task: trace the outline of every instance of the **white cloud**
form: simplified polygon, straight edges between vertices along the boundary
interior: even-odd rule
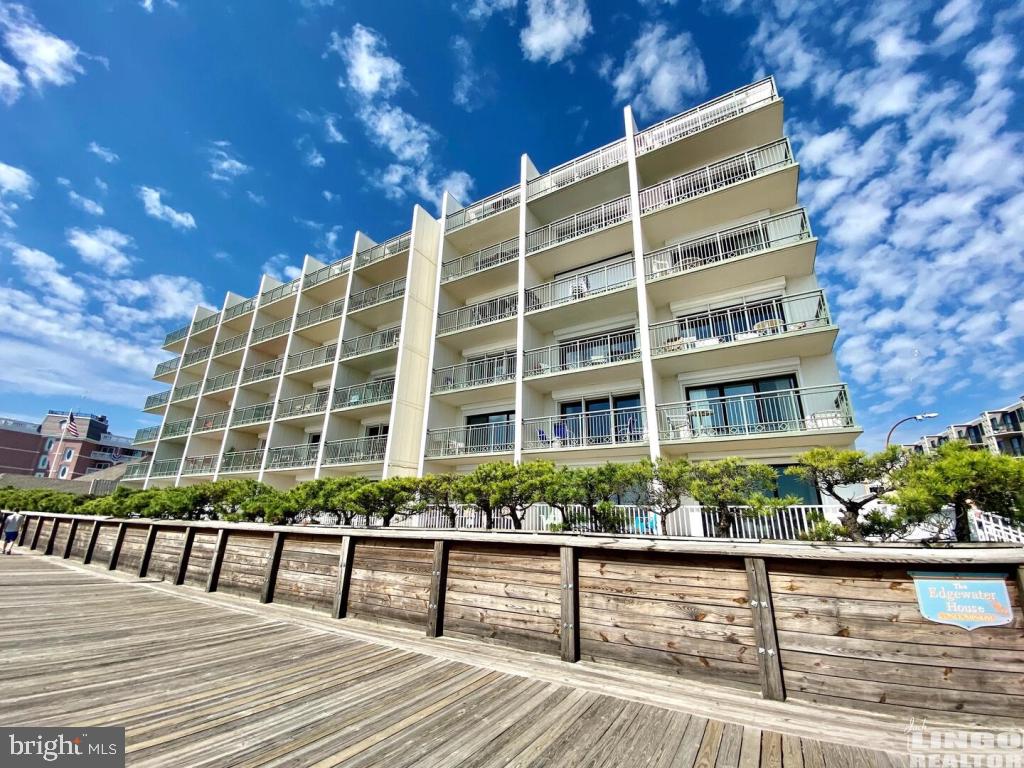
[[[389,104],[367,105],[359,111],[358,116],[363,123],[372,141],[380,146],[385,147],[400,161],[423,163],[429,155],[431,144],[438,135],[429,125],[421,122],[400,107]]]
[[[691,35],[687,31],[671,37],[667,26],[661,23],[644,27],[627,54],[622,65],[614,75],[609,73],[617,102],[631,102],[639,116],[680,111],[691,97],[703,94],[707,88],[707,77],[702,57]]]
[[[132,262],[132,258],[125,251],[134,248],[134,241],[132,237],[112,228],[106,227],[97,227],[90,233],[78,228],[70,228],[66,233],[68,244],[75,249],[84,261],[99,268],[108,275],[116,275],[126,273]]]
[[[0,58],[0,100],[8,105],[13,104],[20,96],[23,86],[17,70],[12,66]]]
[[[117,162],[119,160],[119,156],[114,152],[108,148],[101,146],[96,141],[91,141],[87,148],[88,151],[94,154],[108,164]]]
[[[180,229],[196,229],[196,223],[192,214],[187,212],[179,212],[163,202],[161,196],[166,193],[162,190],[144,186],[138,188],[138,196],[143,201],[145,212],[151,217],[169,223],[172,227]]]
[[[935,14],[933,21],[935,27],[941,31],[935,43],[940,46],[947,45],[971,33],[977,26],[982,5],[972,0],[951,0]]]
[[[263,264],[261,268],[264,273],[280,281],[285,282],[292,280],[301,275],[301,266],[297,266],[293,264],[289,264],[290,257],[284,253],[278,253],[271,257]]]
[[[296,148],[302,153],[303,164],[313,168],[322,168],[326,163],[326,159],[319,150],[309,135],[304,135],[295,141]]]
[[[252,202],[257,205],[263,206],[266,205],[266,200],[265,196],[256,193],[250,190],[249,189],[246,193],[247,198]]]
[[[94,182],[96,186],[101,192],[105,193],[108,191],[109,187],[107,183],[98,177],[94,177]]]
[[[0,4],[0,26],[3,30],[3,40],[12,57],[23,66],[23,76],[39,91],[44,85],[62,86],[73,83],[77,74],[84,74],[84,69],[77,59],[84,54],[73,42],[55,36],[40,25],[30,10],[20,4]]]
[[[482,22],[486,21],[491,15],[515,9],[518,4],[518,0],[473,0],[465,10],[465,16],[470,19],[475,21]],[[455,8],[456,12],[460,12],[460,8]]]
[[[35,287],[42,289],[48,298],[53,298],[56,302],[75,305],[82,304],[86,298],[86,292],[81,286],[62,272],[62,265],[47,253],[15,243],[8,244],[14,261],[22,270],[25,281]]]
[[[139,5],[148,13],[153,13],[155,8],[155,0],[140,0]],[[163,0],[163,3],[169,7],[173,8],[177,8],[178,4],[177,0]]]
[[[210,167],[208,174],[211,179],[222,182],[229,182],[252,171],[252,167],[244,163],[233,150],[229,141],[214,141],[209,149],[208,156]]]
[[[387,98],[393,95],[404,83],[403,69],[399,62],[386,54],[387,44],[383,37],[374,30],[356,23],[349,37],[342,39],[337,32],[332,32],[329,50],[337,53],[345,63],[346,70],[344,84],[358,93],[363,98]]]
[[[471,44],[464,36],[454,36],[451,41],[451,48],[455,59],[457,72],[453,85],[452,99],[454,103],[467,111],[472,111],[482,104],[481,83],[482,69],[477,65]]]
[[[89,198],[83,196],[73,190],[69,190],[69,198],[71,202],[82,210],[91,215],[98,216],[104,215],[104,209],[101,204]]]
[[[334,144],[346,143],[346,139],[337,126],[338,115],[333,114],[328,114],[323,117],[324,123],[325,142]]]
[[[335,193],[325,189],[321,191],[323,198],[328,202],[332,202],[340,197]]]
[[[582,42],[593,30],[586,0],[527,0],[528,26],[521,31],[520,38],[521,48],[527,60],[534,62],[545,61],[549,64],[554,64],[582,50]]]
[[[31,200],[36,184],[31,175],[23,169],[0,162],[0,224],[13,229],[16,225],[11,215],[20,208],[14,198],[25,200]]]

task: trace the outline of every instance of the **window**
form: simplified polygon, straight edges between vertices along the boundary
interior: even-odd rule
[[[801,478],[793,477],[785,474],[785,470],[789,465],[775,465],[771,467],[776,471],[778,477],[776,486],[773,490],[773,494],[776,498],[780,498],[791,495],[800,499],[799,504],[814,505],[821,505],[820,491],[812,484],[807,482]]]
[[[48,468],[49,462],[47,455],[43,455],[39,457],[38,465],[38,469],[44,470]]]
[[[691,428],[698,433],[722,435],[798,430],[803,418],[801,401],[796,392],[796,380],[793,374],[717,385],[687,388]]]
[[[60,479],[67,479],[69,472],[69,466],[62,466],[57,474]]]
[[[44,449],[47,453],[52,449],[56,438],[51,437],[46,440],[45,444]]]
[[[71,461],[74,456],[74,449],[69,448],[64,451],[63,458],[64,461]]]
[[[514,442],[514,410],[487,414],[479,414],[466,417],[467,437],[467,449],[471,451],[503,451],[512,450]]]
[[[562,419],[553,425],[553,438],[567,445],[588,445],[643,440],[643,417],[639,393],[626,395],[602,397],[559,403],[559,409]]]
[[[388,435],[389,425],[387,424],[379,424],[377,425],[371,425],[366,427],[366,437],[379,437]]]

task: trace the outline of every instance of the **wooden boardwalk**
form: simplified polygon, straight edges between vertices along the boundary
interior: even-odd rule
[[[142,766],[525,766],[798,766],[802,768],[905,765],[906,757],[864,747],[883,744],[865,728],[859,747],[853,725],[841,728],[843,745],[799,735],[801,728],[759,728],[747,721],[732,722],[638,700],[637,686],[617,688],[614,674],[605,675],[600,690],[575,684],[586,671],[553,660],[538,662],[536,675],[524,664],[536,655],[506,651],[467,641],[445,640],[429,651],[411,636],[403,649],[402,635],[361,622],[303,619],[292,609],[241,603],[237,598],[178,587],[172,591],[153,579],[142,581],[21,551],[18,555],[0,558],[0,652],[4,660],[0,721],[5,725],[126,726],[129,765]],[[772,703],[764,721],[784,725],[787,719],[771,714],[788,705]],[[821,723],[803,723],[803,733],[825,732]],[[769,703],[751,700],[750,711]]]

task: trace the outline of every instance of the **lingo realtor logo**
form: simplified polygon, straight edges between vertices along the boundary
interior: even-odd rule
[[[16,728],[2,727],[0,731],[0,765],[15,768],[73,767],[78,768],[125,768],[125,729],[120,727],[76,728],[42,728],[22,727]]]

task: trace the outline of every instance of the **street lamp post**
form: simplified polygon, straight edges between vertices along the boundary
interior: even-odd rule
[[[922,421],[926,419],[936,418],[939,414],[934,412],[928,412],[907,417],[895,423],[890,429],[887,435],[885,446],[887,448],[889,447],[893,434],[898,427],[903,424],[910,421]]]

